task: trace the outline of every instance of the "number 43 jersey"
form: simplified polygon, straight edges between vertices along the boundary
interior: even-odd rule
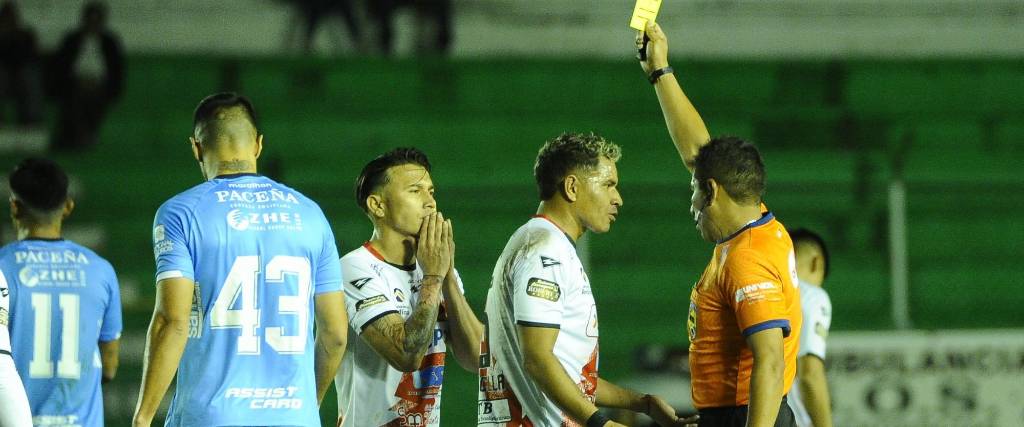
[[[341,271],[332,230],[318,205],[295,190],[256,174],[223,175],[188,190],[167,201],[158,211],[154,223],[153,236],[157,281],[181,277],[195,282],[188,341],[178,369],[176,392],[166,420],[166,426],[282,425],[320,426],[314,369],[313,296],[341,290]]]

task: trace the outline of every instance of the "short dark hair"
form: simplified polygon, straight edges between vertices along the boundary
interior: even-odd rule
[[[563,133],[557,137],[546,142],[539,151],[534,166],[534,175],[541,200],[548,200],[557,193],[562,182],[574,170],[580,168],[591,169],[597,167],[600,157],[605,157],[614,162],[618,161],[621,156],[621,150],[619,146],[591,132],[586,134],[578,133]]]
[[[34,216],[33,220],[43,220],[38,216],[49,215],[62,208],[68,197],[68,178],[65,172],[53,161],[43,158],[27,158],[20,162],[9,175],[8,180],[12,195],[29,210],[29,214]]]
[[[795,250],[799,246],[808,244],[817,246],[821,253],[824,260],[824,274],[823,279],[828,277],[830,265],[830,259],[827,247],[820,235],[806,228],[799,228],[789,231],[789,234]]]
[[[713,178],[734,200],[743,203],[760,203],[765,189],[765,171],[763,161],[757,148],[751,143],[739,138],[730,136],[712,138],[709,143],[700,148],[694,160],[694,178],[707,197],[710,197],[710,187],[708,180]]]
[[[194,111],[194,127],[206,124],[216,118],[216,113],[226,109],[235,108],[239,107],[243,109],[253,127],[258,129],[257,119],[255,111],[251,101],[246,97],[233,92],[220,92],[208,96],[201,100]]]
[[[425,153],[418,149],[411,147],[402,147],[393,149],[377,157],[365,165],[355,183],[355,196],[357,204],[364,212],[368,212],[366,199],[380,187],[388,183],[389,177],[386,171],[393,167],[408,164],[413,164],[421,166],[429,173],[431,169],[431,165]]]

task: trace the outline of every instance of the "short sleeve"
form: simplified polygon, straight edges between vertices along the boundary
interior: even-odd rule
[[[338,261],[339,257],[333,232],[328,222],[324,218],[324,227],[323,248],[320,256],[317,262],[314,293],[317,295],[325,293],[338,291],[342,290],[343,272],[340,264]]]
[[[754,250],[738,250],[729,254],[723,267],[725,282],[726,297],[732,306],[737,319],[737,324],[745,337],[761,331],[777,327],[782,329],[784,338],[789,336],[791,327],[786,308],[786,300],[783,288],[784,284],[774,272],[769,262],[763,255]]]
[[[800,346],[797,356],[813,355],[825,360],[826,351],[826,341],[829,331],[831,319],[831,302],[826,292],[815,292],[813,296],[809,294],[802,294],[803,327],[800,334]]]
[[[516,323],[525,326],[560,328],[563,318],[567,282],[563,263],[557,251],[541,247],[536,251],[531,251],[518,260],[512,277],[514,314]]]
[[[194,281],[194,265],[187,238],[188,228],[188,210],[181,205],[171,202],[167,202],[159,209],[154,220],[152,237],[154,254],[156,262],[156,281],[173,278],[183,277]]]
[[[105,309],[99,336],[99,342],[107,342],[119,339],[121,335],[123,325],[122,320],[122,310],[119,286],[119,282],[115,272],[112,267],[108,265],[107,270],[108,279],[106,281],[109,293],[108,304]]]
[[[362,263],[358,257],[342,258],[341,263],[342,274],[347,280],[344,284],[347,312],[350,324],[358,333],[362,333],[366,327],[376,320],[386,315],[399,312],[397,306],[388,296],[390,291],[381,279],[369,266]]]

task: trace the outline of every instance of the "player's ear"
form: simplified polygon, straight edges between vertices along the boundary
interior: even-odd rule
[[[65,202],[62,213],[62,219],[67,218],[75,208],[75,204],[74,200],[70,197],[68,197]]]
[[[706,186],[706,202],[705,207],[709,207],[714,201],[716,201],[721,193],[721,188],[714,178],[708,178]]]
[[[259,158],[261,154],[263,146],[263,134],[257,134],[256,138],[255,151],[255,158]]]
[[[367,210],[370,216],[374,218],[383,218],[385,214],[385,210],[384,203],[380,195],[376,194],[372,194],[368,196],[366,202],[367,206]]]
[[[198,140],[193,136],[189,137],[190,144],[195,160],[201,163],[203,162],[202,155],[202,149]]]
[[[569,174],[563,181],[562,186],[562,190],[567,200],[571,202],[577,201],[580,182],[577,176],[573,174]]]

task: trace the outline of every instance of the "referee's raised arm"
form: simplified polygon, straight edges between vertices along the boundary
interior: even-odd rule
[[[648,39],[645,58],[639,62],[648,79],[654,87],[664,116],[669,133],[687,169],[692,173],[694,169],[694,160],[700,147],[708,143],[710,139],[709,133],[700,115],[682,90],[674,75],[674,71],[668,62],[668,44],[666,36],[658,24],[649,21],[645,32]],[[644,34],[638,32],[637,47],[642,46]]]

